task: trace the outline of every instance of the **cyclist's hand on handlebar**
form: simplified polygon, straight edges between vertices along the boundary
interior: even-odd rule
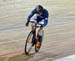
[[[29,22],[28,22],[24,25],[28,26],[29,24]]]

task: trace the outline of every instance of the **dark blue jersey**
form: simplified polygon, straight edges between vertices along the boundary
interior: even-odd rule
[[[43,19],[48,18],[49,15],[47,10],[45,9],[43,9],[43,12],[37,12],[36,8],[32,10],[30,14],[29,14],[27,18],[28,22],[30,21],[31,17],[35,14],[37,14],[39,18]],[[41,15],[41,13],[42,13],[42,14]]]

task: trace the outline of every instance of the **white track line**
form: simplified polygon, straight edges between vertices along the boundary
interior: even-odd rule
[[[14,40],[12,41],[0,42],[0,45],[10,43],[14,42],[18,42],[20,40]]]
[[[72,56],[68,56],[63,58],[61,58],[53,61],[75,61],[75,55],[70,55]]]

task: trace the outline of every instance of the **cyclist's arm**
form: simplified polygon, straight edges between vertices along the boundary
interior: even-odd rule
[[[49,14],[47,10],[45,12],[44,20],[43,18],[44,23],[43,26],[46,26],[48,24],[48,20]]]
[[[27,22],[30,22],[31,17],[35,14],[35,10],[36,9],[32,10],[30,14],[29,14],[27,18]]]

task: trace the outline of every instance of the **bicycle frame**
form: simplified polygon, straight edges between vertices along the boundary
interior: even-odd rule
[[[38,24],[38,25],[34,23],[34,25],[32,25],[32,29],[29,34],[26,40],[25,47],[25,51],[26,55],[28,55],[32,48],[32,46],[35,46],[35,52],[38,52],[41,46],[41,43],[39,47],[36,46],[36,41],[38,41],[39,36],[38,35],[38,31],[37,33],[36,29],[41,26]],[[30,43],[28,42],[30,39],[31,38],[31,43],[30,41],[31,45],[27,43]],[[44,34],[44,32],[42,35],[43,38]],[[28,46],[29,48],[26,47]],[[31,37],[31,36],[32,36],[33,37]],[[42,41],[42,40],[41,39],[41,41]],[[29,46],[30,46],[31,47],[29,47]]]

